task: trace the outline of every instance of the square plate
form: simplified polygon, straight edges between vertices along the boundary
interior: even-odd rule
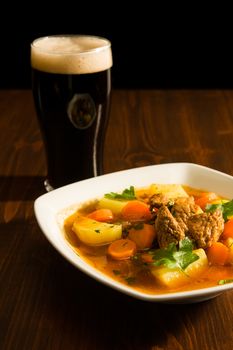
[[[126,170],[104,175],[74,183],[57,189],[43,195],[36,199],[34,207],[36,218],[41,229],[49,241],[60,254],[71,263],[79,269],[96,280],[133,297],[148,301],[174,303],[181,303],[196,302],[212,298],[224,291],[233,288],[233,283],[185,292],[167,293],[156,295],[147,294],[136,290],[131,287],[114,280],[91,266],[75,253],[65,238],[62,226],[64,219],[72,213],[82,203],[89,200],[102,197],[105,193],[112,192],[120,192],[132,185],[137,188],[148,186],[153,183],[174,184],[182,184],[197,188],[215,192],[224,197],[233,198],[233,177],[210,168],[190,163],[167,163],[169,164],[154,165]]]

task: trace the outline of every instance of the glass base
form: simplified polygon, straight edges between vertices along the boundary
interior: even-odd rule
[[[44,185],[47,192],[49,192],[55,189],[50,185],[50,184],[47,178],[44,182]]]

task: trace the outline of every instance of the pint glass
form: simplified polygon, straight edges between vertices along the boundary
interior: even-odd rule
[[[32,86],[35,105],[46,151],[47,163],[47,178],[45,182],[46,191],[70,183],[103,174],[103,149],[106,130],[108,121],[111,86],[111,72],[112,60],[111,43],[105,38],[81,35],[59,35],[39,38],[32,42],[31,49]]]

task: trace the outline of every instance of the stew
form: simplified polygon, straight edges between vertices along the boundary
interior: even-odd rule
[[[77,211],[66,219],[64,223],[65,237],[77,253],[90,264],[110,277],[145,293],[154,294],[203,288],[220,284],[231,283],[233,279],[233,200],[223,198],[215,193],[175,184],[153,184],[145,188],[136,189],[132,186],[119,193],[111,192],[106,194],[101,198],[84,203]]]

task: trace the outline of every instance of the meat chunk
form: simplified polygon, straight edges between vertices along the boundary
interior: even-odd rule
[[[195,241],[197,248],[206,248],[211,246],[213,242],[217,242],[224,229],[224,221],[221,210],[217,210],[213,213],[204,213],[192,216],[188,220],[187,224],[188,230],[188,235],[191,239]]]
[[[158,242],[160,248],[166,248],[169,244],[173,242],[177,245],[179,241],[183,239],[185,237],[184,230],[182,230],[180,226],[169,210],[165,205],[162,205],[158,211],[157,216],[157,218],[155,224],[157,234],[157,238]]]
[[[177,198],[172,208],[171,212],[180,226],[184,231],[186,233],[188,230],[187,223],[190,216],[197,214],[199,210],[201,211],[200,207],[195,204],[194,199],[191,195],[190,197],[183,197]]]
[[[163,205],[168,205],[169,203],[169,199],[166,195],[161,193],[157,193],[157,194],[152,195],[149,201],[151,211],[152,210],[154,209],[152,208],[159,208]]]

